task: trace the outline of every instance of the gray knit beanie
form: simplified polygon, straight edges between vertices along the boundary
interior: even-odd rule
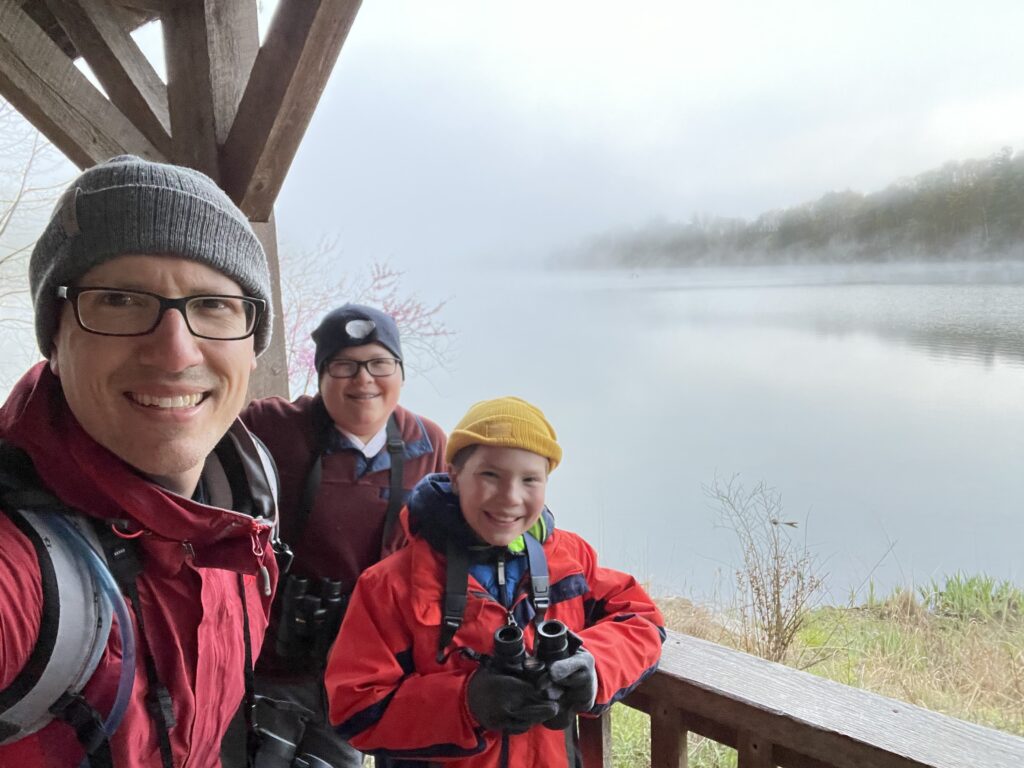
[[[127,254],[175,256],[200,262],[235,280],[246,295],[265,300],[266,309],[255,332],[255,350],[258,355],[269,345],[272,323],[271,284],[266,256],[246,217],[209,177],[192,169],[146,161],[136,156],[118,156],[83,172],[61,196],[48,225],[32,251],[29,268],[30,286],[35,312],[35,328],[39,347],[45,357],[49,357],[58,322],[59,305],[55,290],[61,285],[72,285],[89,270],[113,258]]]

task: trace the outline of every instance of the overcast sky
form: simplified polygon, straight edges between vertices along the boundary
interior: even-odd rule
[[[278,203],[281,240],[303,243],[325,234],[339,235],[346,253],[412,266],[470,257],[537,257],[603,232],[661,221],[685,221],[694,213],[751,217],[767,209],[799,203],[834,189],[874,190],[952,159],[985,156],[1006,145],[1024,149],[1024,4],[1017,2],[718,2],[714,3],[573,1],[498,3],[473,0],[371,0],[361,8]]]
[[[830,190],[872,191],[955,158],[984,157],[1007,145],[1024,150],[1024,2],[759,1],[723,0],[713,3],[648,0],[626,5],[606,0],[522,0],[511,4],[474,0],[367,0],[360,10],[277,204],[279,237],[285,248],[306,248],[326,237],[337,239],[346,259],[388,261],[413,275],[438,264],[539,259],[606,233],[687,220],[694,213],[746,217],[815,198]],[[138,36],[146,51],[159,57],[159,28],[149,28]],[[263,2],[264,25],[277,3]]]

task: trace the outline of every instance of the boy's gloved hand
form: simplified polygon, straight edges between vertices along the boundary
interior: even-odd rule
[[[551,719],[544,721],[545,727],[555,730],[562,730],[568,727],[577,713],[591,709],[594,705],[597,693],[597,680],[594,657],[581,646],[572,657],[549,663],[548,672],[553,683],[564,692],[558,701],[558,713]]]
[[[555,716],[559,709],[559,704],[544,697],[542,692],[530,683],[515,677],[498,673],[481,666],[470,678],[467,693],[468,708],[475,719],[487,730],[506,730],[514,734],[524,733],[530,728]]]

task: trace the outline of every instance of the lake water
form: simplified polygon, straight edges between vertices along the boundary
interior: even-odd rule
[[[542,406],[558,432],[566,456],[550,482],[548,500],[559,524],[587,536],[608,564],[634,572],[657,592],[705,596],[729,586],[738,554],[732,533],[721,527],[702,486],[735,475],[748,486],[763,480],[782,494],[786,517],[824,563],[833,597],[842,600],[870,579],[882,591],[962,570],[1024,581],[1024,264],[978,266],[789,267],[641,272],[468,272],[421,283],[423,296],[452,296],[443,318],[459,334],[449,369],[410,374],[402,402],[449,429],[475,399],[517,394]]]

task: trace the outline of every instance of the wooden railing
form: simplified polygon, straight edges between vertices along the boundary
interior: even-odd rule
[[[651,768],[678,768],[687,766],[687,733],[694,733],[737,749],[739,768],[944,768],[1024,768],[1024,739],[946,716],[893,699],[843,685],[702,640],[669,632],[659,670],[623,703],[651,716]],[[586,768],[611,766],[610,713],[599,719],[580,719],[581,750]]]

